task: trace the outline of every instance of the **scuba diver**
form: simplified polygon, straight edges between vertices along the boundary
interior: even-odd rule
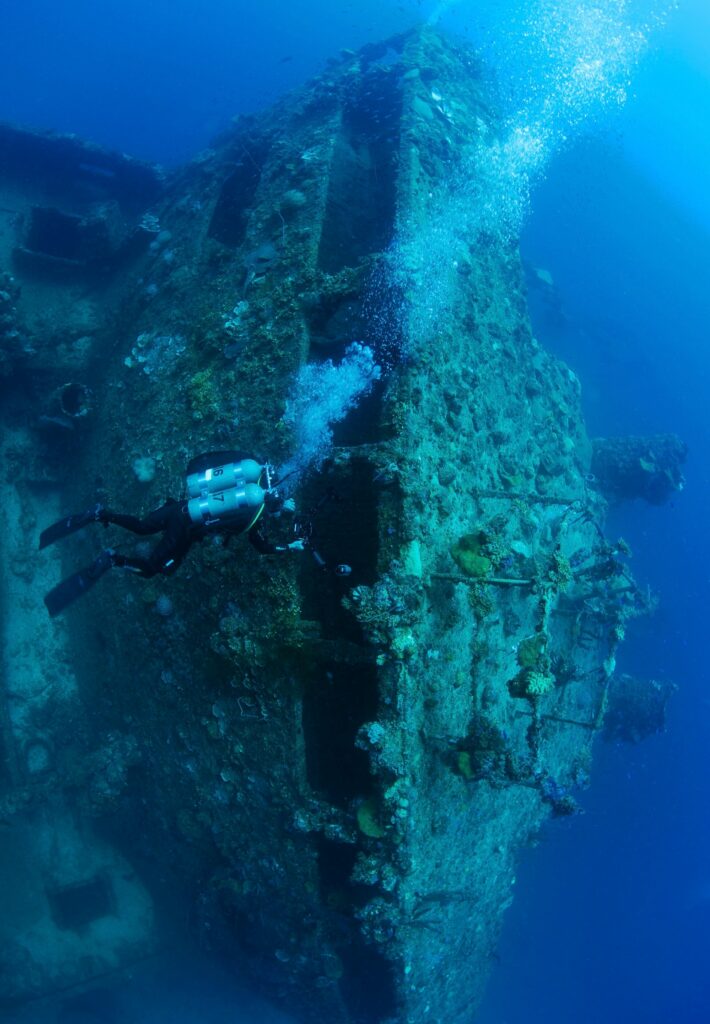
[[[121,568],[147,579],[157,574],[170,575],[177,570],[193,544],[210,536],[221,535],[226,545],[233,536],[244,534],[261,554],[271,554],[310,547],[318,566],[327,570],[328,566],[311,545],[311,519],[294,521],[295,540],[285,545],[272,545],[262,531],[262,514],[277,516],[284,512],[295,512],[293,499],[283,500],[272,480],[272,469],[243,452],[229,450],[205,453],[192,459],[187,468],[187,498],[181,501],[170,499],[142,519],[135,516],[112,512],[100,504],[85,512],[62,519],[42,532],[39,542],[40,550],[94,522],[119,526],[142,537],[162,532],[162,537],[146,557],[126,556],[108,548],[101,552],[92,564],[59,583],[43,598],[50,615],[54,617],[84,593],[111,568]],[[339,576],[350,574],[349,566],[339,565],[332,570]]]

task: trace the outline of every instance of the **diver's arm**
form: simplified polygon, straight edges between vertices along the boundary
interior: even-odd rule
[[[271,554],[282,553],[289,550],[303,550],[304,545],[302,540],[296,540],[287,545],[274,545],[267,539],[257,526],[253,526],[248,532],[248,537],[250,542],[260,554],[266,555]]]

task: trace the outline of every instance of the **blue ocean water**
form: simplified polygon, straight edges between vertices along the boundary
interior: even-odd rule
[[[663,596],[655,619],[634,624],[620,657],[622,669],[679,683],[666,733],[629,750],[599,744],[592,787],[579,796],[585,815],[548,825],[542,845],[526,854],[520,867],[517,899],[507,916],[500,957],[478,1024],[651,1024],[710,1021],[710,850],[708,745],[709,737],[707,512],[710,494],[708,402],[710,297],[710,201],[707,194],[710,164],[710,14],[702,0],[688,0],[650,29],[647,51],[631,57],[626,102],[557,109],[568,141],[560,146],[553,123],[544,166],[530,165],[531,194],[523,235],[523,253],[532,266],[547,269],[554,280],[561,316],[533,302],[533,323],[539,340],[567,361],[581,378],[590,434],[677,432],[690,444],[686,491],[660,510],[634,504],[616,512],[608,528],[630,541],[635,574]],[[72,0],[67,4],[28,0],[4,12],[0,48],[0,119],[75,133],[142,158],[174,165],[196,153],[236,113],[260,109],[320,69],[329,56],[429,19],[484,46],[517,99],[550,87],[540,55],[511,76],[520,35],[509,25],[583,7],[545,0],[496,4],[302,0],[298,3],[167,0]],[[195,962],[188,998],[174,1005],[175,977],[128,995],[136,1021],[223,1021],[266,1019],[208,967]],[[631,25],[646,24],[657,11],[650,3],[609,0],[607,7]],[[197,1016],[195,992],[210,993]]]

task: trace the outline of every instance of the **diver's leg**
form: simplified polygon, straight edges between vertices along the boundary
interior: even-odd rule
[[[153,567],[148,559],[114,554],[112,562],[114,567],[128,570],[137,574],[144,578],[149,578],[156,575],[157,570]]]
[[[171,575],[177,570],[183,559],[189,545],[176,543],[175,539],[169,536],[163,536],[146,558],[115,555],[113,563],[116,567],[132,571],[144,578],[148,578],[158,575]]]
[[[158,532],[165,527],[162,522],[157,522],[152,514],[143,519],[127,514],[115,513],[103,508],[98,515],[98,520],[106,525],[116,525],[135,534],[142,535],[150,535]]]

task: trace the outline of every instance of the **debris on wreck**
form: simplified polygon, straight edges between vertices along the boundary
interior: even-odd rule
[[[645,437],[629,436],[593,439],[592,471],[602,492],[612,501],[621,501],[639,498],[655,505],[662,505],[685,486],[682,468],[688,456],[688,446],[675,434],[663,434]]]
[[[618,742],[637,743],[653,735],[661,733],[665,730],[668,704],[677,688],[675,684],[667,680],[642,680],[625,673],[615,674],[608,691],[608,705],[604,717],[603,738],[609,741]]]

